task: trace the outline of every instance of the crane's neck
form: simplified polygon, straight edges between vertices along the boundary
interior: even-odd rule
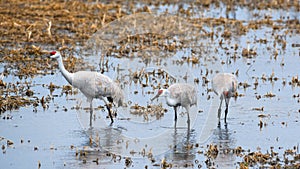
[[[73,78],[73,73],[68,72],[65,68],[63,64],[63,61],[61,56],[57,59],[58,61],[59,68],[62,74],[69,83],[72,84]]]

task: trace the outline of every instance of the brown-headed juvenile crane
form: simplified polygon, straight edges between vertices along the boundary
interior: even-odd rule
[[[109,78],[109,77],[97,72],[87,71],[80,71],[73,73],[68,72],[64,67],[62,57],[59,51],[54,51],[50,52],[50,58],[56,59],[58,61],[58,65],[61,72],[65,79],[74,87],[79,89],[87,98],[87,100],[90,104],[90,127],[92,127],[93,106],[92,103],[93,99],[95,98],[103,100],[108,111],[110,119],[111,119],[111,123],[113,123],[113,118],[111,112],[110,106],[104,98],[107,98],[108,102],[117,106],[122,106],[124,97],[123,93],[119,85]]]
[[[220,103],[218,111],[218,126],[220,126],[220,122],[221,108],[223,100],[225,99],[226,107],[225,112],[225,116],[224,121],[226,126],[227,124],[227,120],[226,122],[228,111],[228,109],[230,98],[233,97],[235,92],[236,92],[237,86],[237,80],[235,76],[235,75],[228,73],[220,73],[216,75],[215,75],[212,80],[212,87],[214,92],[219,96],[220,96]]]
[[[172,106],[174,109],[175,113],[175,117],[174,119],[176,125],[177,117],[177,107],[180,106],[184,107],[186,109],[188,118],[187,121],[188,124],[190,124],[190,119],[189,115],[190,107],[197,104],[197,92],[194,86],[189,84],[183,83],[177,83],[177,84],[170,85],[168,89],[159,89],[158,92],[151,100],[152,101],[157,98],[161,96],[166,97],[166,102],[168,106]]]

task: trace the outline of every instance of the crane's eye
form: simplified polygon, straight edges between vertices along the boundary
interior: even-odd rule
[[[49,54],[54,55],[56,54],[56,51],[53,51]]]

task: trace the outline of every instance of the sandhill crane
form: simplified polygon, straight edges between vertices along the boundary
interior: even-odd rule
[[[92,102],[94,98],[97,98],[103,100],[108,111],[111,121],[112,124],[113,122],[113,118],[111,113],[110,106],[104,98],[106,97],[109,103],[111,103],[117,106],[121,106],[123,103],[124,96],[122,91],[118,84],[113,81],[109,77],[97,72],[85,71],[80,71],[73,73],[68,72],[65,68],[63,64],[62,56],[61,56],[60,52],[56,51],[52,51],[51,53],[50,51],[50,58],[56,59],[58,61],[58,65],[61,72],[65,79],[74,87],[79,89],[87,98],[87,100],[90,104],[90,127],[92,127],[92,123],[93,107]]]
[[[236,77],[232,74],[228,73],[220,73],[216,75],[215,75],[212,80],[212,87],[214,92],[219,96],[220,96],[220,105],[218,111],[218,126],[220,126],[220,122],[221,108],[223,100],[224,98],[225,100],[226,106],[225,113],[225,117],[224,121],[226,126],[227,124],[227,120],[226,122],[228,111],[228,107],[230,98],[233,96],[236,91],[237,87],[237,81]]]
[[[183,83],[177,83],[177,84],[170,85],[168,89],[159,89],[158,92],[151,100],[152,101],[157,98],[161,96],[166,97],[166,102],[168,106],[172,106],[174,109],[175,113],[175,117],[174,119],[176,125],[177,117],[177,107],[180,106],[184,107],[186,109],[188,118],[187,120],[188,126],[190,123],[190,119],[189,115],[190,107],[197,104],[197,92],[194,86],[189,84]]]

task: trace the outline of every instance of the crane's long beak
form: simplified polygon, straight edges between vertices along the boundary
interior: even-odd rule
[[[158,92],[152,99],[151,97],[151,101],[152,101],[160,96],[160,94]]]

